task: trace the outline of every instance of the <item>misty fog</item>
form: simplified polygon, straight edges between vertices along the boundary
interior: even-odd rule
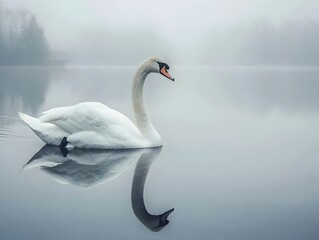
[[[78,1],[57,1],[19,0],[5,1],[0,2],[0,48],[4,45],[9,48],[14,34],[26,32],[27,28],[26,15],[33,16],[33,24],[43,32],[44,36],[39,36],[37,41],[44,42],[36,45],[44,50],[34,49],[26,44],[24,51],[31,50],[34,54],[32,58],[28,58],[30,62],[23,60],[22,50],[13,52],[15,57],[21,55],[22,60],[16,61],[18,65],[51,64],[60,63],[91,65],[135,65],[147,56],[154,55],[159,55],[177,65],[317,65],[319,61],[319,51],[317,44],[319,37],[319,22],[318,15],[314,9],[318,9],[319,4],[313,1],[256,1],[242,0],[234,2],[230,1],[162,1],[158,2],[137,0],[133,2],[127,1],[111,2],[82,0]],[[19,43],[28,42],[20,37]],[[46,51],[50,51],[50,56],[46,57]],[[2,50],[1,56],[5,56]]]
[[[46,240],[57,239],[97,240],[114,239],[157,239],[192,240],[197,239],[246,240],[266,239],[277,240],[319,239],[319,190],[318,186],[319,84],[319,27],[318,0],[70,0],[0,0],[0,239]],[[135,128],[120,126],[129,121],[100,104],[105,105],[123,114],[139,126],[138,116],[149,123],[140,130],[141,136],[156,127],[156,133],[143,136],[148,143],[159,134],[163,145],[159,151],[139,152],[140,158],[134,159],[125,151],[68,151],[65,145],[72,135],[89,144],[95,141],[116,142],[119,138],[125,142]],[[55,138],[60,147],[48,147],[38,134],[44,129],[43,136]],[[136,73],[137,66],[146,58],[155,55],[161,57],[166,64],[155,58]],[[53,122],[35,119],[51,108]],[[82,102],[100,102],[78,105],[75,116],[68,110]],[[30,114],[28,126],[18,113]],[[86,106],[99,106],[95,112]],[[61,132],[60,124],[70,126]],[[109,128],[120,134],[107,134]],[[155,71],[148,75],[149,67]],[[165,71],[169,69],[171,77]]]

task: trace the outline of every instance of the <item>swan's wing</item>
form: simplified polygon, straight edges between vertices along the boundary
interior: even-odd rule
[[[85,103],[81,103],[73,106],[57,108],[52,109],[43,113],[43,115],[38,119],[42,122],[51,123],[57,126],[63,130],[71,134],[78,133],[84,131],[92,131],[97,132],[103,134],[108,134],[112,136],[123,133],[123,131],[132,133],[133,134],[140,134],[138,129],[127,117],[120,113],[100,103],[90,102]]]

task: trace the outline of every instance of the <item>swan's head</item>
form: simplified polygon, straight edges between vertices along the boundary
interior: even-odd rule
[[[169,66],[164,60],[159,57],[149,57],[144,61],[143,65],[145,64],[147,71],[152,72],[159,73],[164,76],[173,81],[175,80],[170,74],[168,71],[169,70]]]

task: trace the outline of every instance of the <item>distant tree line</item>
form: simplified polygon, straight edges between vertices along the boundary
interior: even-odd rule
[[[201,58],[203,62],[214,64],[225,64],[234,65],[238,64],[247,65],[319,65],[319,23],[310,21],[298,22],[288,22],[275,25],[265,21],[258,21],[252,24],[244,26],[239,26],[227,29],[224,31],[214,31],[207,37],[203,46],[207,47],[206,54]]]
[[[12,10],[4,9],[0,0],[0,65],[40,65],[47,64],[49,57],[49,47],[43,30],[37,21],[36,17],[28,11],[24,10]]]
[[[308,65],[319,66],[319,22],[315,21],[298,21],[273,23],[266,20],[257,20],[252,22],[223,28],[213,27],[202,34],[198,39],[193,41],[178,39],[171,41],[151,31],[134,30],[128,31],[114,31],[106,29],[102,30],[90,29],[82,32],[78,41],[74,42],[73,47],[63,50],[68,53],[68,57],[71,61],[82,64],[135,64],[139,58],[141,61],[145,56],[158,55],[162,56],[166,59],[174,59],[174,64],[233,65],[250,65],[269,66],[274,65],[278,66],[285,65]]]

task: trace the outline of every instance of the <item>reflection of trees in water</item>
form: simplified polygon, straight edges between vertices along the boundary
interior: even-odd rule
[[[31,113],[36,113],[40,105],[44,102],[46,90],[48,87],[50,74],[48,69],[44,68],[26,68],[22,67],[14,68],[9,67],[0,69],[0,115],[15,116],[17,115],[17,111],[21,111]]]

